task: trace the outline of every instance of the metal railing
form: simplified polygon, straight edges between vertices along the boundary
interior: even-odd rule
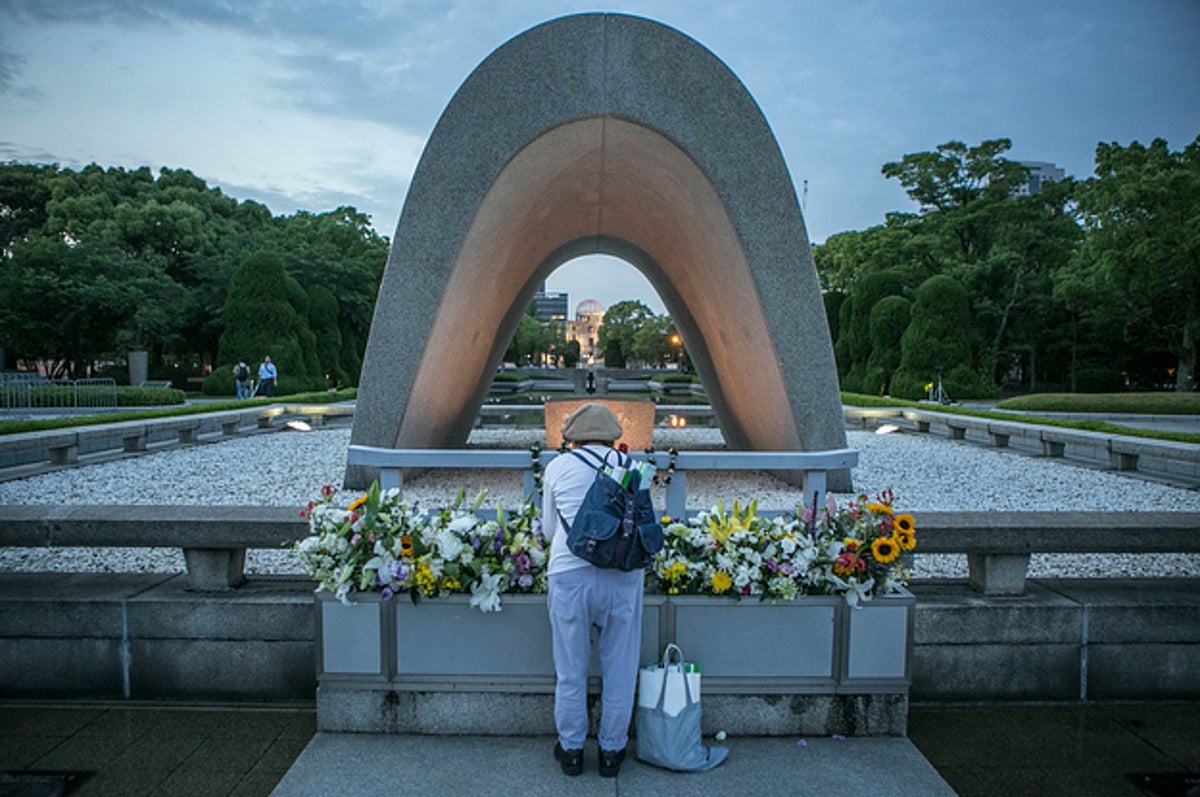
[[[755,470],[800,472],[802,494],[806,505],[811,501],[820,506],[824,502],[828,472],[851,469],[858,464],[858,452],[852,448],[811,452],[705,451],[677,452],[657,451],[652,454],[630,453],[637,460],[650,459],[660,472],[672,474],[666,489],[666,515],[685,518],[687,472],[700,470]],[[348,453],[348,464],[379,469],[381,489],[402,488],[402,472],[407,469],[506,469],[523,471],[523,496],[533,496],[537,491],[536,475],[558,455],[556,451],[513,451],[445,449],[388,449],[351,444]],[[795,506],[783,508],[762,508],[794,511]]]
[[[19,372],[0,373],[0,404],[7,409],[117,407],[117,388],[114,378],[88,378],[73,380],[51,380],[39,374]]]

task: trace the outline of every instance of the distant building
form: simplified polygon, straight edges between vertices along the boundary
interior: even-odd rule
[[[568,341],[575,340],[579,342],[580,348],[580,363],[587,364],[603,357],[603,352],[599,349],[598,332],[603,323],[605,308],[600,302],[593,300],[585,300],[577,306],[575,319],[567,322],[566,337]]]
[[[1058,182],[1065,179],[1065,171],[1052,163],[1046,162],[1023,161],[1019,162],[1029,170],[1029,182],[1016,191],[1018,195],[1025,196],[1036,194],[1040,189],[1043,183]]]
[[[535,316],[540,323],[545,324],[552,322],[563,323],[567,322],[569,299],[568,293],[562,292],[547,292],[543,281],[534,297],[533,302],[535,309]]]

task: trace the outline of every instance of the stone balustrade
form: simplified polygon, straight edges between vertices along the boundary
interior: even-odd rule
[[[954,414],[916,408],[867,408],[845,407],[842,413],[847,424],[866,429],[890,422],[919,433],[931,433],[935,428],[951,440],[978,442],[998,448],[1011,448],[1048,457],[1067,458],[1116,471],[1139,472],[1200,487],[1200,445],[1158,439],[1118,435],[1110,433]]]

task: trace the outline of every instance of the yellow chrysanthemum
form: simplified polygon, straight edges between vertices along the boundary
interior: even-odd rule
[[[368,499],[368,494],[363,494],[350,503],[347,509],[352,512],[364,505]]]
[[[896,559],[900,553],[900,548],[896,541],[889,537],[883,537],[875,540],[872,544],[872,554],[875,559],[882,563],[887,563]]]
[[[419,562],[414,569],[413,580],[418,589],[426,596],[432,596],[436,594],[437,590],[437,578],[434,576],[427,562]]]
[[[674,582],[679,580],[686,576],[687,572],[687,566],[683,561],[676,560],[662,569],[661,574],[664,579],[670,582]]]
[[[914,549],[916,544],[914,531],[908,530],[903,530],[897,527],[893,534],[893,538],[901,550],[906,551],[910,551]]]
[[[732,579],[728,574],[722,571],[717,571],[713,576],[711,581],[713,592],[719,594],[726,592],[732,587]]]
[[[896,516],[894,520],[894,529],[898,531],[904,531],[910,533],[915,532],[915,522],[912,515],[905,513]]]

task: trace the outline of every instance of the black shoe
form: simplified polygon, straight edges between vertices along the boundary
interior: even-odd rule
[[[621,764],[625,757],[625,749],[614,751],[609,751],[600,749],[600,764],[599,769],[601,777],[614,777],[618,775]]]
[[[571,750],[564,750],[561,745],[561,742],[556,742],[554,750],[554,757],[559,763],[564,774],[570,776],[577,776],[582,773],[583,753],[583,749]]]

